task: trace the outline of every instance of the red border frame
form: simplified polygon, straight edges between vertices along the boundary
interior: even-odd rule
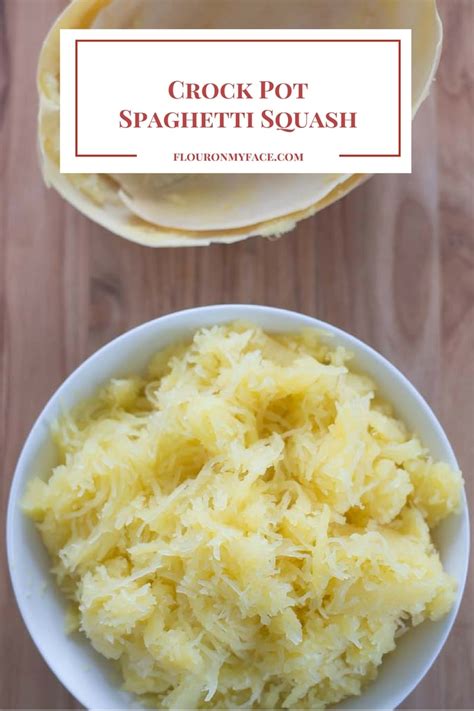
[[[115,157],[122,158],[137,158],[138,154],[79,154],[79,128],[78,124],[79,106],[79,93],[78,89],[79,71],[78,61],[79,57],[79,43],[118,42],[186,42],[190,43],[203,42],[230,42],[234,43],[245,42],[302,42],[306,43],[313,42],[343,42],[352,43],[356,42],[383,43],[398,43],[398,152],[390,154],[339,154],[339,157],[397,158],[401,158],[402,140],[402,92],[401,85],[402,63],[401,40],[397,39],[137,39],[89,39],[75,39],[75,158],[111,158]]]

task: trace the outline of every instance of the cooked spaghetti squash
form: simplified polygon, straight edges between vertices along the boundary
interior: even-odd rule
[[[434,460],[379,396],[372,380],[350,368],[350,354],[340,347],[333,348],[313,331],[292,335],[266,334],[252,325],[234,324],[199,330],[191,341],[156,354],[146,375],[109,381],[96,397],[62,419],[53,430],[61,461],[47,477],[32,480],[23,503],[26,512],[34,519],[51,558],[54,576],[71,603],[68,625],[81,631],[101,654],[120,663],[125,687],[158,708],[323,708],[360,691],[375,676],[385,654],[394,649],[398,634],[426,619],[436,620],[449,611],[455,596],[455,583],[444,571],[429,530],[460,505],[462,474]]]

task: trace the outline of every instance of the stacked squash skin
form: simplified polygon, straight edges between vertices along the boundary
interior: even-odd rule
[[[59,148],[60,94],[60,29],[111,28],[350,28],[411,28],[413,32],[413,86],[412,103],[414,115],[428,93],[440,57],[442,30],[435,0],[416,2],[410,0],[318,0],[308,3],[303,0],[263,0],[242,3],[231,0],[222,0],[218,3],[208,0],[136,0],[73,0],[53,26],[44,44],[39,61],[38,84],[40,99],[39,122],[39,142],[45,180],[81,212],[116,234],[138,243],[158,247],[181,246],[204,246],[214,242],[235,242],[255,235],[274,236],[290,231],[298,221],[310,216],[344,196],[367,178],[362,175],[138,175],[61,174]]]

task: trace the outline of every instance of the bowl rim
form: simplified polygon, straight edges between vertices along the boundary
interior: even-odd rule
[[[6,544],[8,569],[15,600],[25,627],[45,663],[64,688],[87,709],[95,708],[79,689],[72,690],[69,680],[65,680],[59,664],[55,664],[46,651],[39,636],[32,631],[29,622],[30,616],[20,595],[13,554],[15,520],[20,513],[17,506],[20,486],[20,476],[25,466],[29,449],[35,445],[36,435],[49,411],[82,373],[95,362],[100,360],[122,343],[143,331],[156,328],[176,319],[181,320],[194,315],[208,317],[215,314],[220,316],[230,310],[242,313],[229,316],[228,323],[238,319],[252,321],[252,314],[264,314],[293,319],[295,323],[295,329],[309,327],[348,342],[350,348],[353,343],[355,352],[365,354],[392,374],[426,414],[435,434],[448,454],[451,465],[459,468],[453,449],[444,430],[428,402],[402,372],[383,355],[360,339],[344,330],[329,323],[303,313],[281,308],[256,304],[236,304],[228,303],[194,307],[168,313],[140,324],[126,331],[100,347],[77,366],[52,394],[36,418],[23,444],[11,479],[6,518]],[[392,711],[410,695],[426,675],[438,657],[453,627],[463,599],[470,559],[470,524],[469,509],[466,494],[463,489],[462,506],[466,514],[466,525],[463,543],[464,557],[462,574],[458,584],[457,599],[450,612],[450,619],[445,625],[430,656],[422,667],[416,679],[401,688],[395,704],[386,707]],[[197,324],[186,326],[191,332],[205,326]],[[218,323],[226,323],[222,318]],[[285,332],[292,332],[286,327]],[[275,332],[279,330],[276,323]]]

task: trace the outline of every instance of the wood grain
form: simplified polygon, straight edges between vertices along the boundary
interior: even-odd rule
[[[40,44],[51,22],[64,5],[64,0],[0,0],[0,335],[0,447],[4,467],[0,484],[1,514],[4,519],[10,480],[23,441],[41,407],[69,372],[98,347],[134,325],[173,310],[204,304],[231,302],[260,303],[300,310],[343,327],[374,346],[404,371],[439,414],[464,469],[471,506],[473,502],[474,421],[474,62],[473,51],[474,3],[470,0],[445,0],[440,3],[446,30],[445,47],[436,87],[417,118],[414,133],[414,170],[411,176],[378,176],[336,205],[300,225],[296,231],[277,241],[253,240],[236,245],[184,250],[149,250],[117,238],[87,220],[43,186],[37,163],[35,70]],[[79,708],[47,669],[22,624],[12,596],[2,548],[0,587],[0,708]],[[474,631],[473,626],[474,588],[471,576],[457,624],[434,668],[402,707],[408,709],[468,709],[474,707]]]

